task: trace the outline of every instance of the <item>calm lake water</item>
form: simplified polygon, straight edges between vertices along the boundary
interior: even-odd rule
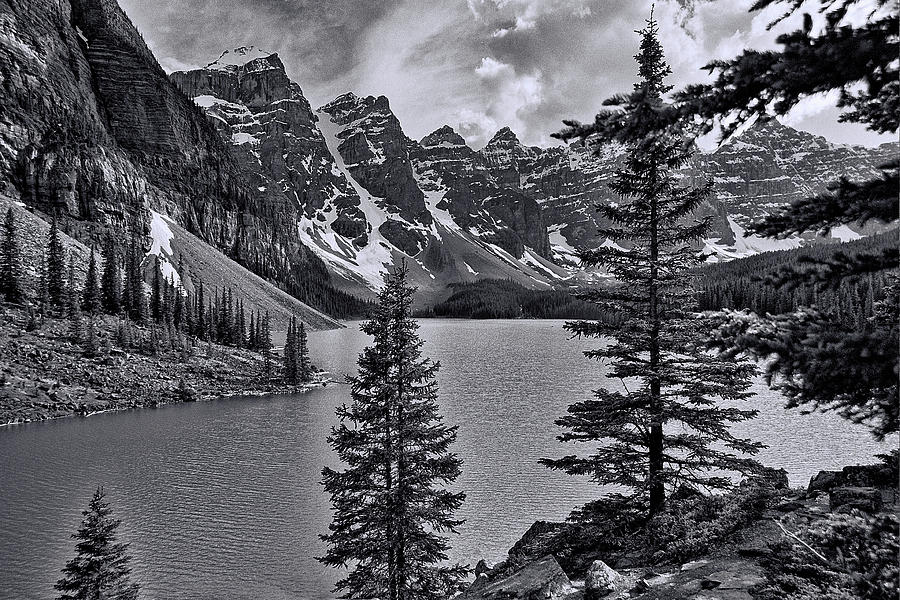
[[[55,597],[51,587],[74,550],[71,536],[96,485],[104,485],[116,515],[124,521],[120,536],[131,543],[135,578],[143,585],[143,599],[327,599],[336,576],[313,558],[325,550],[317,536],[327,530],[330,508],[319,484],[322,466],[338,464],[325,441],[337,405],[348,401],[347,385],[335,385],[298,396],[240,399],[160,408],[4,428],[0,434],[0,599],[39,600]],[[598,488],[589,481],[551,472],[537,464],[537,459],[573,452],[556,441],[553,421],[572,401],[587,398],[600,381],[599,366],[580,355],[590,343],[568,339],[560,321],[484,321],[422,320],[426,354],[441,361],[440,402],[447,422],[460,426],[456,449],[465,462],[458,487],[469,494],[460,516],[467,522],[452,542],[454,559],[474,564],[479,558],[497,562],[535,519],[562,520],[572,508],[597,496]],[[781,409],[781,400],[759,383],[753,404],[762,414],[742,431],[770,445],[760,458],[769,465],[788,469],[793,485],[805,484],[816,471],[870,460],[896,443],[877,445],[864,430],[829,415],[803,415]],[[335,374],[350,372],[367,339],[353,323],[348,329],[310,335],[313,362]]]

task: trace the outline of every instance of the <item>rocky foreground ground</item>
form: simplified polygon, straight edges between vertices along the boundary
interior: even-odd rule
[[[84,416],[99,412],[158,406],[175,402],[205,400],[229,396],[292,392],[301,389],[282,385],[274,379],[264,380],[264,358],[256,352],[196,341],[185,351],[165,347],[156,352],[120,346],[115,339],[120,320],[110,317],[97,317],[95,321],[98,346],[97,356],[86,357],[83,344],[72,340],[68,319],[49,317],[36,329],[28,331],[29,316],[23,308],[5,305],[0,308],[0,426],[79,415]],[[149,337],[147,329],[133,328],[133,336]],[[277,371],[278,358],[272,359]]]
[[[535,523],[509,553],[508,559],[491,568],[481,561],[476,568],[476,580],[459,598],[469,600],[752,600],[755,592],[766,579],[762,563],[772,552],[772,545],[806,527],[823,521],[834,513],[863,513],[894,512],[898,511],[898,491],[896,483],[885,487],[882,465],[848,467],[839,472],[823,471],[813,478],[805,491],[788,489],[786,477],[774,487],[774,500],[756,520],[733,534],[727,541],[704,555],[684,563],[642,564],[628,556],[606,559],[610,564],[590,553],[573,556],[570,524],[541,522]]]

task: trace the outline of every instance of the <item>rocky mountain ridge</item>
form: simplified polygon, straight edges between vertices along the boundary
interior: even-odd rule
[[[312,163],[322,167],[306,181],[282,179],[271,164],[279,158],[261,159],[269,178],[289,186],[303,216],[299,231],[303,240],[357,294],[378,286],[382,267],[406,259],[415,280],[427,295],[439,292],[446,283],[485,277],[511,278],[531,287],[560,284],[584,275],[577,268],[577,252],[611,242],[598,237],[598,228],[603,225],[594,208],[597,203],[615,201],[607,185],[621,161],[622,149],[610,145],[599,156],[578,145],[541,148],[523,145],[509,128],[501,128],[483,149],[475,151],[447,124],[416,142],[405,134],[386,97],[360,97],[348,92],[303,117],[305,138],[316,148],[300,147],[300,135],[289,131],[286,142],[275,139],[282,134],[275,127],[246,136],[246,113],[270,112],[278,96],[264,106],[230,96],[234,84],[222,78],[221,71],[274,81],[288,81],[278,56],[258,52],[224,68],[217,60],[204,69],[172,74],[171,78],[211,116],[231,124],[225,135],[236,147],[256,141],[262,150],[287,144],[293,148],[282,154],[313,155]],[[717,192],[702,212],[713,216],[714,227],[703,249],[718,259],[730,259],[767,250],[795,247],[806,242],[799,237],[769,241],[746,234],[745,225],[788,201],[815,193],[843,172],[860,179],[872,175],[880,162],[897,148],[896,144],[876,149],[836,145],[772,121],[760,122],[714,152],[697,155],[684,176],[714,180]],[[852,239],[866,232],[842,227],[833,234],[837,239]],[[332,197],[323,203],[301,189],[327,189]],[[284,83],[299,103],[302,95],[295,83]],[[258,83],[262,87],[278,87],[277,83]]]
[[[235,159],[254,175],[253,185],[263,194],[274,188],[291,197],[299,216],[295,229],[301,242],[327,264],[344,288],[358,295],[370,295],[380,284],[382,270],[405,259],[424,300],[437,296],[453,281],[470,281],[479,277],[510,278],[530,287],[545,287],[566,276],[566,271],[547,259],[549,243],[538,205],[520,193],[496,185],[483,158],[465,145],[432,139],[420,143],[406,137],[386,98],[345,94],[312,112],[299,87],[288,80],[278,55],[265,55],[252,48],[228,51],[204,68],[171,74],[171,80],[215,122],[225,140],[231,142]],[[445,160],[459,150],[459,170]],[[264,96],[256,90],[270,90]]]
[[[447,125],[418,141],[407,137],[387,98],[344,94],[314,111],[297,83],[290,80],[278,55],[253,46],[225,50],[203,68],[166,75],[115,0],[65,0],[51,4],[12,0],[0,7],[0,71],[7,83],[0,91],[5,110],[0,120],[0,193],[41,213],[59,215],[74,236],[87,243],[134,228],[147,232],[154,211],[280,288],[325,310],[351,301],[332,288],[371,297],[385,268],[405,260],[425,300],[442,295],[448,283],[486,278],[510,279],[532,288],[547,288],[585,275],[577,269],[577,251],[611,242],[598,238],[595,205],[612,199],[607,184],[622,154],[612,146],[597,157],[577,145],[540,148],[523,145],[509,128],[502,128],[483,149],[476,151]],[[698,156],[691,173],[713,176],[719,191],[705,210],[716,217],[716,228],[705,249],[727,259],[803,242],[797,238],[774,243],[745,235],[746,222],[784,202],[816,191],[840,172],[866,178],[883,158],[897,152],[896,143],[877,149],[842,147],[769,121],[758,125],[715,152]],[[865,233],[842,227],[835,235],[845,240]]]
[[[0,194],[44,215],[55,214],[68,232],[83,242],[97,244],[109,234],[124,239],[132,229],[141,233],[147,250],[151,209],[167,216],[197,238],[297,297],[316,300],[324,308],[342,297],[330,287],[326,266],[293,235],[297,218],[293,200],[280,190],[263,196],[229,140],[223,140],[213,121],[172,83],[115,0],[62,0],[58,2],[11,1],[0,6],[0,71],[4,84],[0,89]],[[252,78],[245,79],[246,89],[234,88],[232,94],[251,94],[264,99],[270,90],[254,88]]]

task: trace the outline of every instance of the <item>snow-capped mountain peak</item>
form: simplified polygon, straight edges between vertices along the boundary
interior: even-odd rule
[[[208,64],[205,68],[211,70],[234,71],[249,64],[258,62],[258,65],[253,65],[263,68],[283,68],[279,59],[277,53],[268,52],[254,45],[249,45],[223,51],[221,55],[214,61]]]
[[[433,132],[425,136],[420,143],[422,146],[429,147],[442,145],[447,146],[466,146],[466,142],[464,138],[456,132],[453,128],[448,125],[444,125]]]

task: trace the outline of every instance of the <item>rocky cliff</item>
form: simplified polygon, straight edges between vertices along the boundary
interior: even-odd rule
[[[547,257],[549,253],[549,240],[543,212],[536,202],[513,186],[506,185],[501,177],[494,177],[485,156],[469,148],[462,137],[448,126],[444,126],[422,139],[413,152],[412,160],[422,185],[442,194],[436,206],[447,211],[459,226],[480,236],[486,241],[499,247],[516,258],[524,257],[527,248],[534,251],[538,256]]]
[[[713,226],[705,249],[720,258],[729,259],[768,250],[793,248],[803,243],[853,239],[875,230],[846,227],[839,228],[827,239],[812,240],[812,236],[795,237],[785,240],[770,240],[748,235],[745,231],[747,224],[794,200],[821,192],[827,183],[843,175],[860,181],[877,174],[876,167],[898,152],[900,146],[894,142],[874,149],[830,143],[821,137],[795,130],[773,119],[760,121],[713,152],[696,154],[683,176],[698,181],[713,180],[714,195],[701,212],[713,217]],[[577,144],[543,149],[523,146],[509,129],[501,129],[480,153],[487,162],[491,175],[497,180],[520,191],[539,203],[550,231],[552,254],[557,261],[568,261],[577,250],[595,247],[605,242],[597,234],[597,227],[603,224],[594,208],[597,204],[617,200],[607,186],[623,157],[623,150],[611,144],[596,155]]]
[[[361,295],[371,294],[381,283],[381,271],[405,259],[424,300],[442,292],[448,283],[484,277],[511,278],[531,287],[545,286],[567,274],[545,258],[550,248],[539,204],[517,191],[500,185],[491,175],[484,160],[460,139],[457,150],[478,163],[477,173],[470,165],[455,164],[441,142],[419,144],[406,136],[386,97],[360,97],[347,92],[313,112],[298,85],[289,79],[278,56],[250,47],[226,51],[204,68],[171,74],[171,80],[206,113],[244,172],[253,174],[252,185],[260,195],[290,196],[298,216],[294,227],[303,243],[327,265],[342,287]]]
[[[67,230],[84,241],[97,241],[104,231],[147,230],[151,209],[168,217],[191,234],[299,298],[339,312],[354,301],[332,289],[332,285],[369,297],[381,282],[380,271],[405,259],[424,295],[440,295],[448,283],[492,277],[511,279],[530,287],[549,287],[578,275],[577,251],[609,243],[599,237],[596,204],[615,200],[607,186],[622,158],[622,149],[610,146],[595,156],[580,146],[526,147],[505,127],[477,152],[447,125],[417,142],[406,135],[387,98],[344,94],[314,111],[299,86],[288,77],[279,56],[252,46],[226,50],[203,68],[166,75],[115,0],[62,0],[55,2],[8,1],[0,6],[0,103],[0,193],[35,210],[64,216]],[[703,210],[716,219],[705,249],[725,259],[805,243],[798,238],[773,242],[745,234],[746,224],[785,202],[814,193],[841,173],[860,179],[871,175],[876,165],[897,152],[897,143],[873,150],[834,144],[765,120],[710,154],[699,154],[684,176],[715,180],[716,196]],[[833,234],[843,240],[866,233],[843,227]]]
[[[98,241],[106,231],[118,236],[133,228],[147,232],[151,208],[169,216],[205,242],[299,297],[328,299],[328,273],[323,263],[296,236],[296,202],[285,193],[260,194],[253,177],[200,108],[172,84],[115,0],[62,0],[58,2],[11,1],[0,6],[0,72],[3,76],[0,99],[5,109],[0,117],[0,192],[45,214],[53,212],[65,221],[65,228],[84,241]],[[254,90],[263,98],[269,90]]]

